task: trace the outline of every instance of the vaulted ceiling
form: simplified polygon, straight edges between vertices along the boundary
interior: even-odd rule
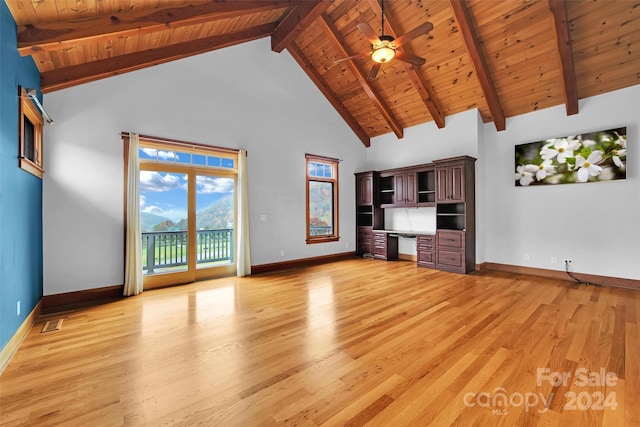
[[[458,0],[386,0],[382,6],[379,0],[227,0],[205,1],[147,0],[5,0],[17,23],[18,49],[22,56],[31,55],[40,71],[42,92],[49,92],[268,36],[274,52],[288,51],[367,147],[372,137],[392,132],[400,139],[405,128],[431,121],[441,128],[446,126],[446,116],[477,108],[484,122],[494,122],[498,131],[506,128],[506,118],[564,103],[568,115],[578,113],[578,100],[640,83],[640,0],[565,1],[561,0],[522,1]],[[395,59],[382,65],[375,79],[367,78],[373,63],[369,57],[335,63],[336,59],[371,51],[371,43],[357,26],[366,22],[380,35],[383,5],[385,22],[384,34],[399,37],[427,21],[433,23],[433,30],[404,44],[399,50],[427,59],[425,65],[417,66]]]

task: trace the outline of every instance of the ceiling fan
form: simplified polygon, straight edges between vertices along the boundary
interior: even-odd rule
[[[349,60],[370,57],[374,62],[368,77],[369,80],[375,79],[382,64],[390,61],[396,58],[399,60],[418,66],[423,65],[426,61],[425,59],[397,49],[401,46],[419,36],[428,33],[433,29],[433,24],[427,21],[396,39],[393,36],[384,34],[384,0],[382,0],[382,11],[381,34],[379,37],[368,23],[361,23],[356,26],[366,37],[372,45],[371,52],[359,54],[343,58],[336,59],[333,63],[337,63]]]

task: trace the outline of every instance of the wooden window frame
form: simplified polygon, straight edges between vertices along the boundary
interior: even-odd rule
[[[43,134],[43,126],[44,122],[41,114],[33,102],[27,94],[23,87],[19,87],[19,94],[19,167],[27,172],[32,174],[42,179],[44,172],[42,158]],[[24,123],[27,119],[34,127],[33,135],[34,155],[34,159],[28,158],[25,148],[25,128]]]
[[[305,175],[306,179],[305,183],[306,201],[306,243],[310,244],[330,242],[334,242],[339,241],[339,186],[339,159],[309,154],[305,154]],[[329,182],[333,184],[333,232],[331,235],[311,236],[310,231],[310,214],[309,207],[310,199],[309,190],[310,182]],[[331,164],[333,169],[332,178],[318,177],[311,177],[309,174],[309,162],[315,162]]]

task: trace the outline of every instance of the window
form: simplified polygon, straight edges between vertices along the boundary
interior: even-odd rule
[[[20,130],[19,164],[22,169],[42,179],[44,173],[42,161],[42,139],[43,119],[40,113],[23,88],[20,88],[20,106],[19,110]]]
[[[307,211],[306,226],[306,240],[307,244],[334,241],[339,241],[338,226],[338,166],[339,160],[325,157],[306,154],[306,189]]]
[[[185,151],[171,149],[171,147],[163,147],[157,144],[149,143],[143,140],[139,152],[139,157],[141,161],[154,161],[164,163],[171,163],[204,167],[221,168],[235,170],[236,166],[235,155],[217,152],[213,155],[211,155],[212,148],[186,147]]]

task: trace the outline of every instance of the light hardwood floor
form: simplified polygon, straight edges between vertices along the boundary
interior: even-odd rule
[[[628,290],[577,286],[569,282],[494,272],[459,275],[419,268],[407,261],[389,262],[357,259],[245,278],[226,278],[146,292],[140,296],[51,316],[65,318],[60,332],[40,333],[45,317],[34,327],[0,378],[0,425],[5,426],[30,425],[135,426],[155,425],[270,426],[275,425],[480,426],[640,426],[640,292]],[[569,375],[565,385],[551,386],[562,374]],[[610,373],[608,378],[599,378],[601,372]]]

